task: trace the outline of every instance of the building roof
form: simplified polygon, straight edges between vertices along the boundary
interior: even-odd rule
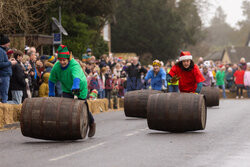
[[[243,57],[246,59],[246,62],[250,62],[250,47],[228,47],[224,50],[227,52],[230,59],[232,63],[237,63],[241,60],[239,59]]]
[[[204,57],[204,60],[210,60],[217,61],[222,60],[223,56],[223,51],[216,51],[214,52],[213,52]]]

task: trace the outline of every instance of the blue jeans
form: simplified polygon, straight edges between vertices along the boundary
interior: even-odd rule
[[[86,99],[80,99],[79,97],[79,100],[84,100],[85,103],[87,107],[88,117],[88,122],[90,126],[93,122],[94,124],[94,119],[92,114],[89,110],[89,107]],[[62,97],[69,98],[74,98],[74,95],[73,95],[69,93],[63,92],[62,95]]]
[[[223,98],[226,98],[225,87],[225,85],[218,85],[219,88],[223,90],[223,93],[222,91]]]
[[[8,92],[9,88],[10,78],[9,76],[5,77],[0,77],[0,96],[2,100],[2,103],[7,103],[8,97]]]
[[[12,101],[8,101],[9,104],[22,104],[23,91],[21,90],[13,90],[11,91],[12,95]]]
[[[169,88],[168,92],[179,92],[178,85],[168,85],[169,87],[167,88]]]
[[[99,90],[99,98],[101,99],[105,98],[105,90],[103,89],[104,90]]]
[[[248,98],[250,98],[250,86],[246,86]]]

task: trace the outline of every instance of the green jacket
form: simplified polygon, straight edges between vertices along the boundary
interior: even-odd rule
[[[222,71],[218,70],[216,74],[216,85],[220,86],[223,85],[224,85],[225,73],[225,71]]]
[[[80,80],[80,93],[78,96],[78,98],[84,99],[87,97],[88,89],[87,84],[87,80],[83,72],[81,67],[78,62],[74,59],[71,59],[67,68],[63,70],[61,67],[60,62],[56,62],[51,71],[49,79],[51,82],[55,83],[58,81],[62,82],[61,83],[63,92],[70,93],[72,93],[71,89],[73,84],[73,80],[76,78],[79,78]]]

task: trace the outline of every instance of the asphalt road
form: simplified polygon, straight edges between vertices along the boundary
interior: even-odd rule
[[[62,142],[46,141],[23,137],[19,128],[17,129],[0,132],[0,167],[53,167],[57,166],[64,167],[88,167],[166,167],[170,166],[183,167],[197,166],[202,167],[250,167],[250,100],[220,100],[220,107],[208,108],[208,112],[207,125],[205,130],[201,131],[181,133],[171,133],[149,130],[145,119],[129,118],[125,118],[123,111],[104,113],[98,114],[94,116],[97,123],[97,132],[94,138],[87,138],[83,140]]]

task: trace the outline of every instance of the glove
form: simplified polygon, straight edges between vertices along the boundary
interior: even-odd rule
[[[80,91],[80,89],[72,89],[72,94],[75,95],[79,95]]]
[[[174,76],[170,79],[170,83],[175,83],[181,78],[176,75]]]

